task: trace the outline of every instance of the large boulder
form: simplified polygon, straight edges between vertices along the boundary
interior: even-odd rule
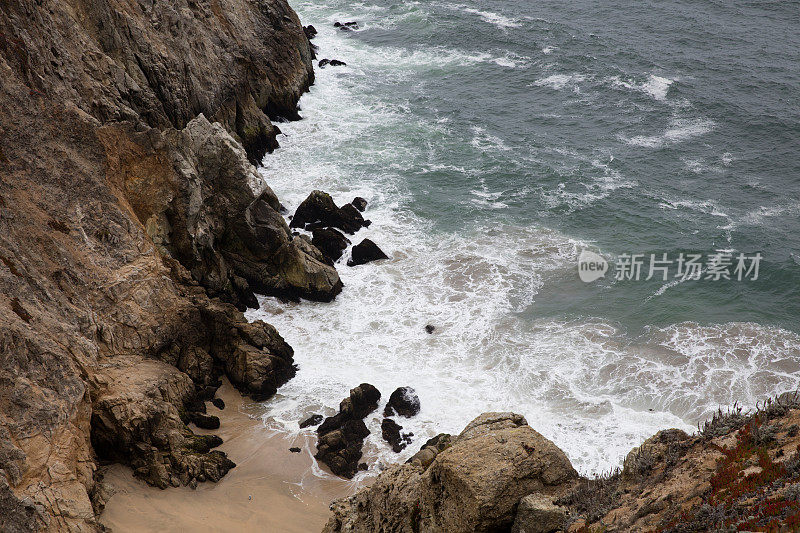
[[[519,499],[534,492],[554,498],[568,490],[579,477],[564,453],[551,442],[529,427],[523,417],[510,413],[488,413],[476,419],[447,446],[425,446],[435,456],[426,467],[419,461],[393,466],[382,473],[371,486],[363,489],[351,497],[336,501],[332,506],[334,514],[325,527],[326,532],[366,532],[380,530],[402,532],[488,532],[508,530],[512,527]]]
[[[352,248],[351,258],[347,263],[348,266],[355,266],[382,259],[388,259],[388,256],[372,241],[366,238],[360,243]]]
[[[363,441],[370,433],[362,419],[376,409],[380,398],[380,393],[374,386],[365,383],[351,390],[350,395],[341,402],[339,411],[336,415],[326,418],[317,429],[318,438],[316,459],[326,464],[334,474],[347,478],[352,478],[357,473],[362,453]]]
[[[402,416],[409,418],[419,413],[421,406],[419,398],[413,388],[409,387],[399,387],[391,394],[384,411],[384,416],[392,416],[396,414]]]

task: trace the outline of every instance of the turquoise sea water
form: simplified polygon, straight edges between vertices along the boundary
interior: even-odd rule
[[[592,472],[618,464],[625,452],[658,429],[675,426],[688,429],[718,406],[738,401],[746,405],[800,384],[800,2],[787,2],[410,2],[330,0],[292,3],[304,23],[317,26],[319,57],[345,60],[348,66],[317,69],[317,83],[301,101],[302,121],[282,125],[281,149],[265,158],[263,176],[292,209],[314,188],[326,189],[342,204],[358,194],[371,201],[366,216],[375,222],[365,233],[387,251],[393,260],[352,269],[338,264],[346,288],[334,304],[283,304],[268,298],[254,315],[272,322],[296,349],[301,372],[272,403],[268,423],[293,432],[301,415],[314,410],[332,411],[349,388],[365,380],[378,385],[386,397],[396,385],[414,385],[423,401],[420,419],[405,423],[420,437],[456,430],[485,410],[516,410],[564,449],[579,468]],[[762,254],[758,280],[616,281],[612,272],[620,254],[711,254]],[[588,285],[577,278],[577,255],[586,247],[613,262],[608,277]],[[398,459],[381,443],[379,430],[370,437],[368,455],[374,462]],[[358,31],[340,32],[332,23],[357,20]],[[438,326],[434,336],[423,333],[427,322]]]

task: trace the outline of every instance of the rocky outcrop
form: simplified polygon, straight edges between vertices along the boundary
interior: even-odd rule
[[[353,234],[363,227],[369,226],[369,222],[364,220],[359,211],[349,203],[341,208],[337,206],[330,195],[322,191],[315,190],[299,205],[291,220],[290,227],[295,228],[303,228],[311,230],[315,228],[332,227],[337,228],[349,234]]]
[[[527,425],[523,417],[509,413],[488,413],[471,422],[460,435],[451,439],[441,437],[425,447],[435,456],[427,466],[420,460],[391,467],[382,473],[371,486],[332,505],[333,516],[325,527],[326,532],[350,531],[355,532],[385,530],[404,532],[479,532],[500,531],[512,528],[519,499],[534,492],[552,497],[562,494],[572,487],[578,476],[562,451]]]
[[[362,456],[363,441],[370,433],[362,419],[376,409],[380,398],[380,393],[374,386],[365,383],[351,390],[350,395],[341,402],[339,412],[335,415],[325,419],[317,429],[318,438],[316,459],[326,464],[334,474],[347,478],[354,477],[359,467],[359,462]]]
[[[373,241],[365,238],[362,242],[352,248],[351,254],[351,258],[347,263],[348,266],[355,266],[382,259],[388,259],[388,257]]]
[[[342,285],[319,251],[289,235],[273,193],[256,179],[252,164],[277,145],[271,118],[297,118],[297,100],[313,80],[311,47],[296,15],[284,0],[124,2],[118,0],[51,2],[8,0],[0,11],[0,260],[0,494],[0,512],[5,530],[98,530],[91,497],[107,492],[94,480],[98,459],[129,463],[141,477],[158,486],[219,478],[231,466],[210,437],[195,437],[186,426],[197,400],[211,398],[223,372],[245,393],[265,398],[294,373],[291,350],[268,325],[249,324],[234,306],[255,305],[254,289],[290,297],[331,298]]]

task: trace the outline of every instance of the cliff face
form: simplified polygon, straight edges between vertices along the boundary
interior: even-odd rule
[[[277,145],[270,116],[296,118],[296,101],[312,81],[311,50],[296,15],[283,0],[180,0],[173,2],[110,0],[7,0],[0,8],[0,379],[0,530],[96,530],[95,514],[102,506],[102,488],[94,476],[100,458],[130,463],[138,476],[159,487],[220,478],[233,464],[213,449],[219,440],[192,435],[185,423],[202,415],[202,400],[211,397],[223,372],[245,393],[264,398],[293,375],[292,350],[271,326],[263,323],[248,324],[238,310],[254,303],[253,290],[295,298],[331,299],[342,287],[335,270],[318,260],[319,252],[291,234],[277,211],[279,204],[272,191],[257,180],[251,164]]]

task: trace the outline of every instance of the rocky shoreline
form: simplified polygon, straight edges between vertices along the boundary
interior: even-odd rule
[[[286,223],[280,201],[254,168],[267,153],[277,148],[278,121],[300,119],[298,100],[314,81],[314,27],[304,27],[285,0],[181,0],[171,3],[73,0],[67,3],[9,0],[0,14],[0,297],[0,528],[4,531],[103,531],[97,519],[110,493],[102,477],[104,464],[127,464],[138,479],[161,489],[220,480],[235,464],[218,448],[223,439],[189,428],[219,429],[220,418],[207,412],[206,402],[225,408],[216,394],[224,375],[242,393],[262,402],[296,374],[292,349],[269,323],[247,321],[241,312],[258,304],[255,294],[329,302],[344,288],[334,266],[360,229],[369,226],[363,197],[339,207],[327,193],[313,190]],[[800,524],[800,412],[794,395],[766,405],[748,417],[736,411],[719,415],[693,437],[676,430],[662,431],[628,455],[623,470],[594,480],[580,477],[562,451],[513,413],[485,413],[457,435],[442,434],[424,443],[408,463],[391,466],[355,495],[335,502],[326,531],[700,531],[733,527],[787,529]],[[333,417],[312,416],[301,427],[318,426],[317,458],[338,475],[351,479],[363,466],[364,417],[378,408],[381,393],[368,383],[354,388]],[[382,437],[396,453],[414,442],[397,420],[417,415],[421,406],[413,390],[402,386],[391,394],[383,414]],[[388,257],[370,238],[354,244],[348,268]],[[342,32],[357,29],[357,22],[336,23]],[[318,62],[319,68],[344,64],[327,58]]]

